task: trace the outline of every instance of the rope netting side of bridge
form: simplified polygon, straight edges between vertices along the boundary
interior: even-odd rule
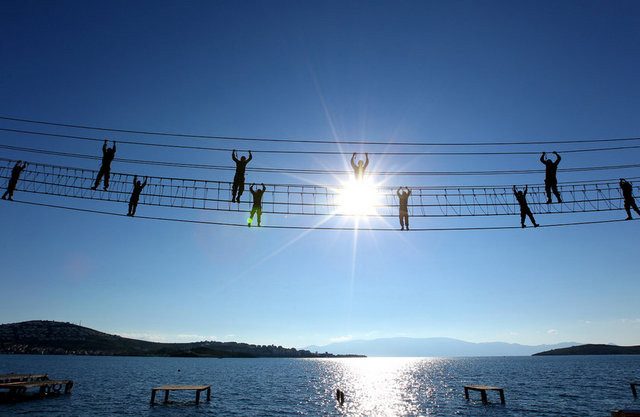
[[[412,193],[408,204],[410,217],[452,217],[495,216],[519,214],[520,210],[511,188],[502,186],[476,187],[425,186],[421,187],[411,187]],[[128,203],[132,192],[134,176],[126,173],[112,173],[108,191],[92,189],[98,171],[70,167],[30,162],[18,181],[17,192],[23,192],[73,198]],[[139,205],[233,212],[246,212],[250,208],[251,195],[246,184],[243,204],[231,203],[231,182],[208,180],[161,177],[148,177],[148,183],[141,195]],[[591,182],[558,185],[563,203],[546,204],[547,198],[543,184],[529,186],[527,197],[529,206],[535,214],[572,213],[618,210],[623,209],[623,198],[618,183],[613,181]],[[267,188],[262,204],[263,212],[282,215],[304,215],[308,216],[351,215],[341,212],[341,200],[343,191],[340,186],[293,184],[265,184]],[[378,200],[375,209],[377,217],[397,217],[399,204],[395,187],[375,187]],[[16,161],[8,159],[0,159],[0,186],[6,186],[11,174],[11,170]]]

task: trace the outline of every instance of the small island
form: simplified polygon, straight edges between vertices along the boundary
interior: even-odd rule
[[[133,339],[105,333],[74,324],[54,321],[36,320],[0,325],[0,354],[44,354],[110,356],[141,356],[239,358],[326,358],[349,357],[365,357],[361,355],[336,355],[329,353],[315,353],[311,351],[272,345],[257,345],[233,342],[206,341],[187,343],[162,343]]]
[[[622,346],[603,344],[586,344],[575,346],[550,350],[533,354],[532,356],[570,355],[631,355],[640,354],[640,346]]]

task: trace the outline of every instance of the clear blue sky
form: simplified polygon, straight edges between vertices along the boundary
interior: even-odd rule
[[[556,1],[276,2],[46,2],[4,1],[0,29],[0,115],[121,128],[235,136],[398,141],[543,140],[640,136],[640,30],[640,3],[631,1]],[[640,344],[640,322],[638,266],[638,221],[578,227],[476,232],[401,233],[253,230],[161,222],[78,213],[1,202],[0,213],[2,231],[0,312],[1,322],[48,319],[74,322],[108,332],[160,340],[216,339],[302,347],[350,338],[449,336],[471,341],[505,341],[532,344],[566,341]],[[371,163],[379,170],[449,170],[540,169],[537,157],[413,157],[385,157]],[[168,151],[120,146],[117,156],[230,165],[229,155],[213,152]],[[541,176],[387,178],[389,185],[413,185],[542,183]],[[0,133],[0,143],[99,155],[99,144]],[[346,161],[337,156],[264,156],[255,166],[341,169]],[[637,163],[640,150],[566,155],[562,167],[572,167]],[[233,173],[113,164],[113,172],[230,180]],[[95,169],[98,162],[1,150],[0,156]],[[335,176],[310,177],[249,173],[247,182],[336,183]],[[606,179],[640,175],[634,170],[568,174],[560,180]],[[139,138],[163,142],[233,146],[228,143],[182,139]],[[172,217],[174,210],[139,206],[139,211]],[[589,220],[625,217],[622,211],[590,215]],[[437,219],[414,219],[413,226],[437,226]],[[226,214],[202,213],[199,218],[215,221]],[[2,120],[0,127],[29,127]],[[585,220],[588,216],[576,213],[571,220]],[[517,215],[499,222],[519,222]],[[474,224],[495,221],[478,217]],[[93,132],[96,137],[120,138]]]

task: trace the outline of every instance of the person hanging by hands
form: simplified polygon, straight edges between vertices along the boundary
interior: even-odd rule
[[[557,180],[556,176],[557,168],[561,160],[562,159],[558,153],[554,151],[556,158],[555,162],[547,158],[546,157],[546,152],[543,152],[540,161],[544,164],[546,168],[545,175],[545,189],[548,199],[547,204],[550,204],[552,202],[551,193],[552,191],[560,204],[562,201],[560,194],[557,188]]]
[[[27,164],[26,162],[22,163],[22,161],[18,161],[14,166],[12,170],[11,176],[9,181],[7,189],[3,195],[1,199],[7,199],[12,200],[13,195],[15,191],[18,181],[22,171],[26,168]]]
[[[147,184],[147,176],[143,183],[137,180],[137,174],[133,180],[133,189],[132,194],[130,198],[128,216],[135,216],[136,211],[140,195],[142,191]]]
[[[232,153],[232,158],[236,165],[236,170],[233,182],[232,191],[232,202],[240,202],[240,198],[244,191],[245,173],[246,166],[252,159],[252,154],[250,150],[248,159],[244,155],[238,160],[235,148]]]
[[[635,201],[633,195],[632,183],[628,182],[624,179],[620,177],[620,188],[621,188],[624,200],[624,207],[626,211],[628,216],[625,220],[631,220],[632,218],[630,209],[633,208],[636,213],[640,215],[640,211],[637,206]]]
[[[350,161],[352,167],[354,171],[355,178],[360,181],[362,181],[364,177],[365,171],[369,164],[369,160],[368,153],[365,153],[366,161],[366,162],[359,160],[356,166],[355,159],[357,154],[354,152]]]
[[[259,228],[261,225],[261,220],[262,208],[261,204],[263,195],[266,190],[265,184],[261,184],[262,188],[254,190],[252,184],[250,187],[250,191],[253,197],[253,204],[248,221],[248,226],[250,227],[253,220],[254,214],[257,214],[257,224]]]
[[[522,229],[526,227],[525,222],[527,215],[533,224],[535,228],[540,226],[536,223],[532,213],[528,206],[526,199],[526,195],[529,187],[525,185],[524,191],[517,190],[515,184],[513,187],[513,191],[517,201],[518,201],[520,207],[521,225]]]
[[[110,175],[110,166],[115,156],[116,150],[116,143],[117,142],[113,141],[113,147],[108,149],[107,144],[107,140],[105,140],[102,149],[103,154],[101,167],[99,171],[94,185],[91,189],[96,190],[103,176],[104,176],[104,190],[108,190]]]
[[[408,203],[408,199],[411,194],[411,190],[407,187],[401,187],[397,189],[397,195],[399,199],[399,219],[401,227],[401,230],[409,230],[409,220]],[[404,188],[406,191],[401,192]]]

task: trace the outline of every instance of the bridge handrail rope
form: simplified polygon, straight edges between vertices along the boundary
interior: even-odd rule
[[[149,147],[177,149],[231,153],[235,149],[203,146],[176,144],[143,142],[111,137],[107,138],[101,138],[35,131],[0,127],[0,132],[37,136],[43,136],[51,138],[101,143],[106,139],[127,145]],[[402,152],[392,151],[369,151],[369,155],[386,156],[493,156],[538,155],[542,152],[538,150],[519,150],[517,151],[406,151]],[[252,153],[276,154],[319,155],[332,155],[351,156],[353,151],[307,150],[277,149],[251,149]],[[628,145],[626,146],[616,146],[592,148],[562,149],[562,153],[584,153],[636,149],[640,149],[640,145]],[[640,140],[640,138],[627,138],[619,140]],[[242,152],[246,152],[250,149],[236,149]],[[394,145],[391,141],[388,145]],[[523,142],[523,146],[528,145]]]
[[[525,170],[489,170],[467,171],[367,171],[367,175],[392,176],[473,176],[496,175],[515,175],[538,174],[544,173],[545,169],[529,169]],[[235,166],[230,166],[207,164],[185,163],[124,158],[114,158],[115,162],[131,164],[147,165],[182,168],[230,171],[235,171]],[[347,170],[330,170],[295,168],[247,167],[246,172],[302,174],[309,175],[350,175],[353,171]],[[36,153],[82,159],[101,160],[101,156],[56,151],[0,144],[0,149],[4,149],[32,153]],[[624,164],[618,165],[565,168],[560,168],[556,171],[565,173],[572,172],[583,172],[609,170],[615,170],[635,168],[640,168],[640,164]]]
[[[201,135],[182,133],[175,133],[141,130],[132,130],[101,127],[69,123],[51,122],[5,116],[0,116],[0,120],[32,124],[108,132],[114,132],[141,135],[188,138],[239,141],[270,142],[311,144],[348,145],[411,146],[501,146],[524,145],[542,145],[588,143],[600,143],[634,141],[640,141],[640,137],[589,139],[551,140],[498,141],[460,142],[436,142],[402,141],[349,141],[338,138],[327,140],[284,138],[277,138],[239,137],[212,135]]]

